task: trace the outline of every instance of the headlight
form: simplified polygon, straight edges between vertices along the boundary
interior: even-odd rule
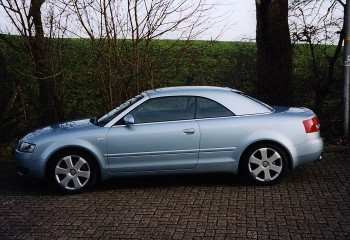
[[[34,151],[36,145],[34,144],[29,143],[25,142],[20,142],[18,146],[18,150],[22,152],[26,152],[31,153]]]

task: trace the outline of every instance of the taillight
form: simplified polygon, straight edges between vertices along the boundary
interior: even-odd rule
[[[305,127],[305,132],[308,133],[318,132],[320,129],[320,125],[318,120],[317,117],[313,117],[313,118],[306,120],[303,121],[304,129]]]

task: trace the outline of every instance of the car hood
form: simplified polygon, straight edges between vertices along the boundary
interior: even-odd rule
[[[57,134],[61,134],[65,132],[79,131],[84,129],[96,127],[96,126],[92,124],[89,120],[90,119],[81,119],[83,120],[71,121],[65,122],[51,125],[41,128],[35,130],[29,133],[20,140],[25,141],[35,140],[35,139],[44,137],[49,135],[51,136]]]

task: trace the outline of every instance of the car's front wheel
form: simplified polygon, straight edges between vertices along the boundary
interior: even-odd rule
[[[51,163],[50,172],[50,176],[53,183],[62,190],[67,193],[72,193],[81,192],[86,190],[94,185],[96,180],[96,169],[94,166],[93,161],[89,155],[79,151],[72,151],[59,154],[55,157]]]
[[[248,180],[254,184],[261,185],[271,185],[279,181],[284,175],[287,170],[288,166],[288,162],[287,157],[283,150],[274,144],[268,143],[261,143],[249,148],[247,152],[243,156],[241,164],[240,169],[244,175]]]

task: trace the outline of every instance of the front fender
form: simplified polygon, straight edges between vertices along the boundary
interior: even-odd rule
[[[39,162],[42,167],[42,172],[45,172],[46,166],[50,158],[56,153],[61,150],[68,148],[76,148],[83,149],[88,152],[92,154],[96,159],[99,165],[101,170],[108,169],[108,164],[107,159],[103,156],[106,152],[106,139],[105,135],[95,135],[85,136],[77,138],[76,137],[68,136],[57,138],[58,137],[46,139],[37,143],[36,148],[33,154],[32,159]]]

